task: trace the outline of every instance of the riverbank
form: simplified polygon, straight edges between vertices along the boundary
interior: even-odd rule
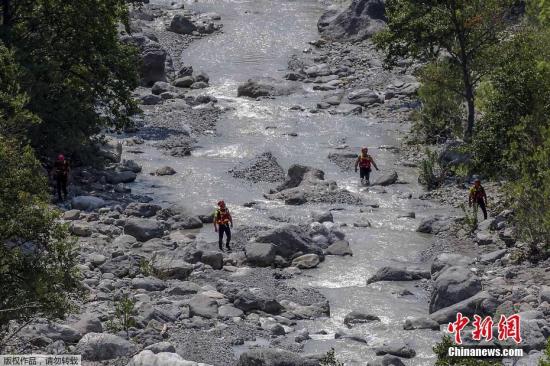
[[[113,163],[107,171],[85,170],[75,172],[74,198],[63,217],[79,240],[81,270],[88,297],[80,300],[80,309],[64,323],[36,323],[21,333],[21,353],[81,353],[85,364],[189,364],[234,365],[269,364],[274,361],[313,366],[332,346],[348,365],[395,363],[427,366],[435,361],[431,348],[440,339],[439,325],[447,322],[428,319],[432,282],[431,259],[450,249],[461,248],[452,239],[455,218],[428,221],[433,213],[459,217],[448,205],[440,205],[428,199],[418,183],[413,157],[403,155],[403,139],[409,131],[408,113],[417,105],[413,96],[419,84],[403,68],[390,73],[382,68],[381,57],[370,44],[320,41],[314,27],[323,9],[317,2],[194,4],[225,26],[209,35],[166,32],[175,16],[184,12],[172,7],[145,6],[140,15],[140,33],[169,54],[173,70],[164,61],[162,78],[137,90],[144,113],[137,121],[137,129],[118,136],[101,153]],[[211,223],[214,203],[224,197],[236,220],[231,252],[220,252]],[[360,146],[369,146],[382,171],[372,173],[374,186],[360,187],[352,170]],[[467,294],[476,290],[478,282],[468,271],[472,262],[478,269],[474,272],[484,287],[495,265],[457,260],[457,256],[436,269],[439,272],[450,263],[464,263],[462,275],[473,284]],[[526,278],[522,271],[512,288]],[[473,252],[477,247],[465,241],[464,246]],[[513,300],[515,297],[495,297],[496,300]],[[188,16],[200,21],[200,13]]]

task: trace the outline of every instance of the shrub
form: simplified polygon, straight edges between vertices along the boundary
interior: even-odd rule
[[[344,366],[344,363],[338,361],[335,355],[335,351],[332,347],[331,350],[327,352],[325,356],[320,360],[320,366]]]
[[[464,111],[461,98],[456,92],[451,91],[452,85],[458,88],[460,83],[453,75],[455,74],[450,65],[444,62],[427,64],[420,72],[419,77],[422,84],[418,91],[418,97],[421,104],[420,110],[413,113],[413,125],[412,129],[415,139],[423,143],[441,143],[451,138],[462,134],[462,124],[464,117]],[[452,84],[447,87],[442,86],[447,84]]]
[[[494,366],[501,365],[501,363],[496,361],[491,361],[470,357],[449,357],[448,352],[448,348],[456,346],[452,341],[449,336],[444,336],[441,342],[437,344],[432,348],[437,357],[437,360],[435,366]]]
[[[2,284],[0,288],[0,333],[7,332],[10,320],[29,321],[36,317],[55,318],[62,317],[73,308],[73,299],[81,293],[76,267],[77,259],[73,241],[68,232],[67,227],[58,222],[58,212],[48,206],[48,192],[46,180],[39,163],[36,159],[31,148],[6,139],[0,136],[0,276]],[[0,338],[0,350],[3,343]]]
[[[431,190],[438,188],[443,183],[445,176],[445,172],[438,163],[437,152],[426,149],[426,158],[422,160],[418,179],[420,184],[422,184],[426,189]]]

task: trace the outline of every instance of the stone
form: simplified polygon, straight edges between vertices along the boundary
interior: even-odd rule
[[[79,333],[83,335],[94,332],[97,333],[103,333],[103,327],[101,322],[98,317],[92,314],[83,314],[77,322],[73,324],[74,329],[76,329]]]
[[[218,306],[216,300],[210,297],[200,294],[194,296],[189,302],[189,308],[191,317],[195,315],[210,319],[218,317]]]
[[[99,142],[95,146],[97,150],[97,155],[105,159],[110,162],[114,163],[118,163],[121,161],[122,153],[122,143],[114,138],[107,138]]]
[[[385,174],[371,181],[371,185],[374,186],[387,186],[396,183],[398,179],[398,175],[396,171],[393,171],[393,172]]]
[[[317,267],[320,262],[320,257],[316,254],[306,254],[296,258],[292,261],[292,265],[300,269],[311,269]]]
[[[128,183],[134,182],[137,177],[137,174],[132,171],[112,171],[106,173],[106,181],[111,184]]]
[[[489,234],[491,233],[483,232],[480,232],[476,233],[475,241],[479,244],[477,245],[489,245],[493,243],[494,241],[493,235]]]
[[[140,48],[141,63],[140,64],[140,74],[143,85],[150,85],[157,81],[166,81],[166,67],[165,65],[168,55],[167,51],[157,42],[148,42]],[[157,101],[158,102],[150,104],[156,104],[160,102],[160,97],[154,96]],[[144,99],[141,100],[146,104]]]
[[[539,298],[541,303],[546,301],[546,302],[550,303],[550,286],[547,286],[543,285],[540,290],[539,293]]]
[[[73,222],[69,227],[69,231],[74,235],[81,237],[88,237],[92,235],[92,229],[90,225],[86,223],[82,222]]]
[[[195,81],[195,79],[191,76],[186,76],[179,78],[174,81],[173,84],[175,87],[184,88],[189,88]]]
[[[273,245],[277,254],[282,256],[288,258],[298,252],[306,253],[310,251],[308,244],[302,236],[302,232],[300,228],[294,225],[285,225],[283,226],[261,232],[259,234],[256,238],[256,242],[261,243],[268,243]]]
[[[203,254],[201,258],[202,263],[210,265],[213,269],[218,270],[222,269],[223,265],[223,254],[219,252],[213,251],[205,251],[207,252],[203,252]]]
[[[381,346],[375,347],[375,351],[376,355],[383,355],[388,354],[400,357],[407,358],[412,358],[416,356],[416,351],[407,343],[401,340],[396,340],[385,343]]]
[[[370,37],[383,28],[386,21],[384,0],[353,0],[345,10],[341,11],[332,9],[323,14],[319,20],[317,25],[320,33],[323,37],[336,40],[362,40]]]
[[[114,359],[120,357],[124,357],[133,354],[136,350],[136,346],[125,339],[115,335],[106,333],[88,333],[82,337],[76,346],[76,353],[82,355],[82,359],[88,361],[102,361]]]
[[[162,102],[163,98],[158,95],[150,94],[148,94],[141,97],[141,103],[144,105],[156,105]]]
[[[304,69],[304,73],[309,77],[311,78],[319,76],[327,76],[331,74],[330,66],[325,63],[321,63],[323,64],[318,64],[308,67]]]
[[[209,77],[204,71],[200,71],[196,76],[195,74],[195,81],[200,82],[208,83],[209,81]]]
[[[182,260],[169,257],[159,257],[154,260],[152,265],[156,275],[161,277],[165,279],[174,279],[183,280],[187,279],[193,270],[193,266],[190,264]]]
[[[250,79],[245,83],[238,86],[237,95],[239,97],[247,97],[254,98],[270,96],[281,96],[293,94],[299,89],[299,84],[291,81],[282,80],[266,77]]]
[[[483,314],[483,304],[494,299],[487,291],[481,291],[473,296],[453,305],[441,309],[433,313],[431,313],[429,317],[440,324],[446,324],[456,320],[456,315],[459,311],[465,316],[469,317],[477,314],[481,316],[486,315],[493,315],[491,314]]]
[[[423,279],[423,278],[428,279],[430,278],[430,272],[426,270],[421,269],[401,267],[390,266],[386,266],[381,268],[371,277],[367,280],[367,284],[368,284],[380,281],[409,281]]]
[[[245,254],[248,262],[253,265],[263,267],[271,266],[274,262],[276,254],[276,249],[272,244],[268,243],[263,243],[251,242],[246,244],[245,249]]]
[[[156,214],[161,208],[160,206],[155,204],[147,203],[132,202],[128,205],[124,211],[125,215],[138,217],[147,218],[157,215]]]
[[[359,115],[363,112],[363,108],[361,105],[357,105],[345,103],[340,103],[333,112],[335,114],[347,116],[350,115]]]
[[[324,254],[327,255],[333,255],[344,256],[348,255],[352,257],[353,253],[348,242],[344,240],[338,240],[325,249]]]
[[[250,349],[241,354],[238,361],[237,366],[312,366],[318,366],[319,362],[314,360],[308,359],[298,354],[286,350],[262,347],[257,349]]]
[[[434,260],[431,267],[431,273],[433,277],[434,277],[443,270],[452,266],[461,266],[466,267],[473,263],[473,259],[469,257],[460,254],[452,253],[440,253]]]
[[[145,347],[145,350],[149,350],[156,354],[159,353],[164,352],[175,353],[176,351],[175,347],[170,343],[168,342],[158,342]]]
[[[167,30],[180,34],[191,34],[198,29],[193,22],[188,18],[181,14],[176,14],[172,19],[170,24]]]
[[[203,89],[208,87],[208,84],[206,82],[196,81],[189,87],[192,89]]]
[[[80,218],[81,211],[76,209],[72,209],[74,210],[69,210],[63,213],[63,219],[66,220],[70,221],[77,220]]]
[[[439,331],[440,327],[439,323],[434,320],[430,318],[418,317],[420,318],[410,318],[406,319],[403,328],[404,330],[427,329],[429,329]]]
[[[210,366],[202,363],[200,364],[196,362],[184,360],[179,354],[172,352],[163,352],[155,353],[151,350],[145,349],[133,357],[127,365],[128,366]]]
[[[134,278],[131,280],[132,288],[137,289],[142,289],[148,291],[162,291],[167,287],[165,283],[161,280],[155,277],[147,277],[143,278]]]
[[[154,172],[154,175],[161,176],[173,175],[176,174],[176,171],[172,168],[168,166],[163,167],[159,168]]]
[[[361,89],[350,92],[347,97],[350,104],[360,105],[361,106],[366,107],[370,106],[374,104],[383,103],[383,97],[377,93],[371,90],[367,89]]]
[[[344,317],[344,324],[350,327],[357,324],[361,324],[370,322],[375,321],[380,321],[380,318],[377,316],[358,311],[353,311],[349,313]]]
[[[399,357],[388,354],[386,354],[381,358],[377,359],[374,361],[369,361],[366,366],[406,366],[403,362]]]
[[[485,254],[480,257],[480,262],[485,264],[494,262],[499,259],[503,258],[506,255],[507,251],[506,249],[502,249],[494,251]]]
[[[43,322],[45,323],[40,323],[28,325],[23,328],[20,333],[21,337],[25,339],[33,339],[43,337],[53,341],[61,340],[68,343],[73,343],[81,339],[82,335],[78,330],[73,327],[66,325],[50,322]]]
[[[448,220],[439,216],[432,216],[434,217],[427,218],[422,221],[416,231],[421,233],[432,234],[436,234],[446,229],[449,225]]]
[[[278,314],[282,309],[281,304],[270,295],[263,290],[255,288],[248,288],[250,289],[239,290],[235,296],[234,305],[235,307],[244,311],[249,312],[255,310],[260,310],[270,314]]]
[[[171,295],[184,295],[195,294],[201,290],[200,286],[192,282],[187,281],[183,281],[173,285],[167,292]]]
[[[223,305],[218,308],[218,315],[222,318],[227,319],[237,317],[241,317],[245,314],[244,313],[243,311],[234,307],[230,305]]]
[[[89,211],[98,209],[105,206],[106,202],[102,199],[98,197],[90,196],[76,196],[71,201],[71,207],[78,210]]]
[[[458,266],[453,266],[442,271],[434,282],[431,295],[429,312],[432,313],[438,310],[449,306],[471,297],[480,292],[482,288],[480,279],[472,272],[466,268]]]
[[[131,236],[135,237],[138,241],[143,242],[147,241],[154,238],[161,238],[164,234],[165,225],[157,220],[134,218],[127,220],[124,226],[124,233]]]
[[[131,171],[135,173],[139,173],[142,171],[142,167],[137,163],[133,160],[123,160],[121,169],[127,170]]]

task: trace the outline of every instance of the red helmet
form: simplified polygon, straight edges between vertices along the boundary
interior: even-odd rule
[[[58,161],[64,161],[65,159],[64,155],[63,154],[59,154],[57,158]]]
[[[219,200],[221,201],[217,201],[219,202],[217,203],[219,207],[223,207],[225,206],[225,202],[223,200]]]
[[[368,150],[368,148],[366,147],[362,147],[361,151],[363,152],[367,152]]]

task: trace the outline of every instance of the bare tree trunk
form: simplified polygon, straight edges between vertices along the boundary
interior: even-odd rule
[[[472,136],[474,127],[475,119],[475,102],[473,89],[473,85],[467,85],[466,88],[467,113],[467,121],[466,128],[464,132],[464,140],[467,142],[471,141]]]

